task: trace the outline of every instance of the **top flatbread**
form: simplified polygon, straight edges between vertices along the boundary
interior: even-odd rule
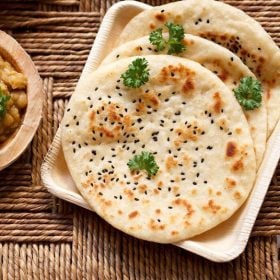
[[[216,44],[210,41],[194,35],[185,34],[184,43],[187,50],[180,54],[179,56],[193,60],[199,63],[217,75],[229,88],[233,94],[232,89],[236,88],[241,78],[247,76],[255,77],[253,73],[245,66],[239,58],[227,49]],[[256,154],[257,166],[261,164],[266,145],[267,131],[267,115],[265,103],[263,102],[260,108],[253,110],[243,110],[248,122],[253,140]],[[126,43],[113,50],[104,60],[101,65],[108,64],[120,59],[133,56],[140,55],[163,54],[167,54],[168,49],[156,53],[153,46],[149,42],[149,37],[147,36]],[[169,36],[165,34],[163,36],[166,40]]]
[[[280,53],[279,49],[268,34],[264,30],[259,23],[252,19],[241,10],[220,2],[211,0],[187,0],[159,6],[143,11],[131,20],[124,29],[119,38],[118,45],[122,44],[128,41],[147,35],[153,30],[162,26],[169,21],[184,25],[185,32],[206,38],[224,46],[234,53],[236,53],[262,83],[265,89],[267,101],[268,127],[268,135],[270,135],[278,120],[279,120],[280,112],[279,108],[280,104]]]
[[[62,124],[62,145],[66,161],[72,176],[79,190],[94,211],[115,227],[129,234],[142,239],[163,243],[176,242],[204,232],[227,219],[237,210],[247,197],[254,183],[256,171],[255,154],[248,124],[237,101],[226,86],[214,74],[197,63],[186,59],[163,55],[147,56],[150,72],[149,82],[137,89],[126,88],[120,79],[120,75],[125,72],[134,58],[129,58],[101,67],[79,84],[69,103]],[[149,179],[144,171],[131,173],[126,163],[135,155],[145,151],[153,154],[160,171]]]

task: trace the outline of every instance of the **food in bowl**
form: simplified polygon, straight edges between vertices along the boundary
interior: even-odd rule
[[[5,142],[18,128],[21,125],[24,114],[27,107],[27,94],[26,90],[27,86],[27,78],[23,74],[19,72],[7,61],[0,55],[0,143]]]

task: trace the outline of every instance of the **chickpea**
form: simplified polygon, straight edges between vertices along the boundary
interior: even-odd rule
[[[5,127],[9,127],[13,125],[14,121],[14,118],[8,113],[7,112],[3,120],[3,123]]]
[[[25,93],[21,93],[21,95],[20,93],[16,102],[16,104],[19,109],[23,109],[26,108],[27,104],[27,97]]]
[[[16,122],[19,122],[20,121],[20,117],[19,110],[16,108],[18,107],[12,106],[11,110],[10,108],[10,113]]]

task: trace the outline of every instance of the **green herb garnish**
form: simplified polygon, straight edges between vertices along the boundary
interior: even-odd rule
[[[6,113],[6,108],[8,100],[9,102],[10,96],[6,95],[2,92],[2,91],[1,89],[0,92],[0,118],[3,118],[4,117]]]
[[[153,44],[155,46],[157,51],[161,51],[165,48],[167,43],[164,39],[162,33],[162,28],[160,28],[150,33],[149,39],[152,45]]]
[[[139,88],[149,80],[149,76],[148,61],[144,58],[137,58],[130,64],[128,70],[124,73],[121,76],[122,79],[125,86],[135,88]]]
[[[153,154],[149,152],[144,151],[139,155],[135,155],[132,159],[131,158],[127,164],[131,171],[147,170],[146,171],[149,177],[156,174],[158,172],[159,168],[160,167],[156,164],[155,159]]]
[[[184,29],[182,25],[176,24],[169,22],[168,22],[164,25],[168,28],[169,34],[169,38],[167,42],[163,37],[162,32],[162,28],[157,29],[154,31],[150,33],[149,40],[151,44],[155,46],[157,51],[161,51],[168,47],[168,54],[179,53],[183,52],[186,48],[182,41],[184,38]]]
[[[168,43],[169,47],[168,54],[177,53],[183,52],[186,48],[183,44],[182,41],[184,38],[184,29],[182,25],[175,24],[171,23],[167,22],[169,23],[166,23],[166,27],[168,28],[169,32],[169,38]]]
[[[252,110],[261,106],[262,98],[262,89],[261,82],[251,77],[245,77],[240,80],[240,82],[239,86],[235,89],[233,89],[236,98],[242,107],[246,110]]]

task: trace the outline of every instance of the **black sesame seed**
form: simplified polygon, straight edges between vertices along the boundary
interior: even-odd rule
[[[209,182],[205,181],[204,180],[204,184],[207,184]]]
[[[169,101],[169,98],[168,98],[163,101],[167,102]]]
[[[87,99],[90,100],[92,99],[88,96]]]
[[[196,177],[199,177],[200,175],[200,173],[198,173],[197,172]]]
[[[194,149],[197,151],[200,149],[197,147]]]
[[[73,145],[77,142],[73,141],[72,144]]]
[[[75,147],[74,149],[73,147],[73,153],[77,152],[76,151]]]
[[[179,111],[178,111],[174,113],[176,114],[174,115],[178,116],[182,113]]]
[[[180,195],[181,194],[176,194],[176,197],[179,197]]]
[[[172,191],[171,190],[171,187],[168,187],[168,192]]]
[[[97,193],[101,196],[104,194],[101,192]]]
[[[120,195],[119,197],[120,201],[122,199],[122,195]],[[118,179],[118,178],[117,177],[117,179]]]
[[[113,197],[116,199],[118,199],[118,197],[116,196]]]
[[[68,108],[67,111],[68,113],[70,110],[70,108]]]
[[[69,127],[69,124],[66,124],[65,127]]]
[[[139,199],[138,198],[134,198],[135,201],[139,201]]]
[[[214,148],[211,146],[207,146],[208,151],[209,150],[212,150]]]
[[[152,138],[153,140],[153,141],[157,142],[158,140],[158,138],[156,136]]]
[[[143,144],[142,146],[143,150],[145,148],[145,144]]]
[[[172,183],[176,182],[174,180],[170,180],[171,184]]]
[[[204,162],[204,158],[202,158],[201,161],[202,164]]]
[[[121,88],[118,86],[116,86],[116,89],[119,90]]]
[[[117,53],[116,58],[119,58],[121,56],[118,54]]]
[[[210,22],[210,20],[208,18],[206,22],[208,25]]]
[[[173,209],[173,207],[172,206],[168,206],[168,209]]]
[[[161,220],[159,219],[156,220],[159,222],[161,222]]]
[[[166,10],[162,9],[164,10],[161,10],[161,14],[162,13]]]
[[[213,118],[212,120],[211,118],[211,124],[215,123],[214,122]]]
[[[229,132],[228,135],[232,135],[232,132]]]
[[[193,182],[193,185],[197,185],[197,183],[195,182]]]

